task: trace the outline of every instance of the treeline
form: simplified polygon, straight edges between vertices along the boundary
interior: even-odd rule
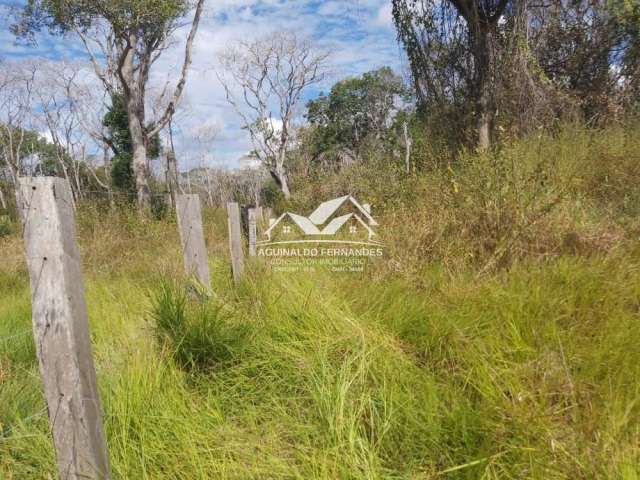
[[[329,181],[352,193],[369,183],[343,174],[357,165],[381,182],[401,182],[426,170],[450,168],[462,151],[499,149],[501,144],[542,130],[550,132],[569,121],[596,129],[637,115],[640,107],[640,3],[634,0],[533,1],[529,0],[392,0],[392,12],[399,42],[405,50],[410,73],[409,82],[387,67],[336,82],[328,91],[305,103],[309,90],[325,84],[332,57],[308,39],[287,31],[229,44],[217,61],[216,75],[254,148],[246,155],[252,167],[233,172],[212,168],[192,158],[179,158],[174,148],[174,127],[181,119],[175,116],[184,89],[203,2],[170,1],[157,16],[145,2],[80,2],[73,8],[58,0],[30,0],[11,27],[17,38],[29,41],[38,30],[75,36],[86,49],[90,63],[36,61],[4,62],[0,74],[0,160],[0,201],[5,209],[17,176],[51,174],[69,177],[76,199],[98,197],[135,199],[141,208],[147,208],[153,199],[185,190],[200,192],[212,206],[234,199],[247,203],[296,202]],[[162,87],[150,83],[152,68],[188,17],[190,24],[180,76]],[[202,141],[205,150],[215,151],[215,134]],[[183,172],[185,164],[200,166]]]
[[[578,118],[591,125],[601,125],[638,109],[640,89],[640,5],[637,1],[619,0],[540,1],[522,0],[393,0],[393,15],[399,38],[408,56],[419,109],[430,127],[451,142],[473,144],[485,148],[503,135],[521,135],[538,128],[548,127],[562,120]]]

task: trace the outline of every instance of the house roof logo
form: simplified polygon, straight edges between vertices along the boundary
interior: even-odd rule
[[[377,235],[374,228],[379,226],[378,222],[373,218],[369,204],[360,204],[352,195],[346,195],[322,203],[307,217],[291,212],[285,212],[276,219],[270,219],[270,226],[264,233],[266,240],[256,243],[262,246],[287,243],[345,243],[381,246],[381,242],[374,240]],[[273,237],[277,230],[287,219],[298,227],[304,237],[300,239],[281,241],[274,240]],[[351,234],[358,231],[357,225],[366,233],[366,240],[342,240],[320,237],[327,237],[336,236],[347,224],[351,224],[350,229]],[[344,206],[351,206],[353,211],[337,217],[337,212]]]

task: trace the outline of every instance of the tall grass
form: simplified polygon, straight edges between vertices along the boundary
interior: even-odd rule
[[[638,299],[640,295],[640,257],[636,255],[580,260],[565,258],[546,265],[521,264],[506,274],[482,280],[466,276],[447,281],[443,290],[441,278],[426,277],[427,290],[418,294],[403,281],[382,288],[365,283],[359,287],[369,301],[355,300],[355,308],[377,325],[384,324],[405,343],[417,362],[437,378],[457,401],[465,399],[473,411],[474,424],[467,424],[463,436],[475,438],[475,450],[468,445],[454,450],[463,454],[455,462],[466,465],[475,458],[493,459],[471,469],[470,479],[484,475],[511,478],[636,478],[640,457],[638,446],[640,418],[640,353],[636,346],[640,340]]]
[[[190,370],[208,371],[220,367],[239,358],[250,333],[249,323],[233,324],[226,320],[223,306],[201,297],[198,301],[189,301],[187,291],[174,284],[163,283],[153,299],[152,317],[155,323],[155,336],[162,348],[166,348],[180,367]]]
[[[389,203],[379,216],[388,250],[385,258],[363,275],[275,274],[259,264],[248,264],[248,275],[237,288],[230,281],[223,212],[207,212],[205,232],[212,261],[214,297],[193,296],[182,273],[176,224],[171,220],[142,219],[125,212],[99,212],[92,206],[80,206],[78,227],[94,353],[114,478],[131,479],[287,478],[296,479],[637,479],[640,475],[640,252],[634,183],[638,176],[637,138],[618,128],[597,135],[583,130],[515,143],[487,157],[463,156],[451,168],[410,179],[406,192],[393,199],[389,189],[375,194]],[[29,287],[18,237],[0,237],[0,479],[47,479],[55,476],[55,463],[30,327]]]

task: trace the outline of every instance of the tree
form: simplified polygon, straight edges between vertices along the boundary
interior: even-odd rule
[[[462,90],[473,99],[475,106],[474,112],[477,148],[482,149],[489,147],[494,113],[493,98],[494,72],[496,67],[494,49],[497,27],[512,0],[392,0],[394,21],[400,38],[408,54],[417,93],[420,100],[424,103],[431,99],[438,101],[455,97]]]
[[[626,2],[623,0],[619,0],[615,3],[614,14],[619,21],[625,33],[625,43],[627,47],[622,56],[622,67],[621,74],[623,81],[623,92],[627,106],[637,113],[640,113],[640,3]]]
[[[532,49],[546,77],[564,91],[577,98],[583,115],[589,123],[601,121],[621,107],[620,102],[625,87],[632,88],[638,72],[638,47],[640,43],[638,33],[638,19],[640,15],[640,4],[623,0],[592,0],[569,2],[532,2],[529,12],[533,33]]]
[[[129,129],[128,113],[124,96],[116,93],[112,97],[110,106],[103,119],[103,124],[108,130],[107,142],[113,153],[111,160],[111,179],[113,186],[122,191],[136,193],[136,180],[133,165],[133,146]],[[147,154],[148,158],[157,158],[160,153],[160,139],[158,133],[148,141]]]
[[[315,50],[309,41],[298,37],[292,33],[276,33],[251,42],[241,41],[234,44],[219,58],[227,73],[219,72],[218,77],[225,90],[227,100],[242,119],[243,127],[249,132],[254,149],[254,153],[267,168],[285,197],[290,199],[290,190],[287,172],[287,156],[295,134],[294,123],[297,108],[301,100],[303,92],[310,86],[321,82],[325,77],[325,70],[328,53]]]
[[[402,78],[397,75],[387,66],[377,70],[365,73],[361,76],[342,80],[335,84],[328,95],[321,94],[317,99],[307,102],[307,116],[312,132],[312,157],[317,163],[342,163],[346,159],[356,159],[362,146],[372,142],[379,147],[384,147],[383,142],[389,126],[407,94]]]
[[[16,201],[16,205],[20,205],[20,191],[18,187],[18,177],[21,173],[24,159],[33,151],[32,141],[29,137],[29,114],[31,110],[32,94],[35,72],[32,68],[21,68],[14,64],[9,64],[5,61],[1,61],[0,74],[0,158],[2,162],[2,175],[7,183],[13,186]]]
[[[201,16],[204,0],[196,0],[194,14],[187,40],[181,73],[162,115],[149,124],[146,120],[145,105],[147,86],[152,66],[168,45],[168,41],[192,6],[189,0],[29,0],[17,22],[12,28],[15,34],[28,38],[36,31],[46,27],[53,33],[62,34],[72,31],[80,38],[90,57],[96,73],[112,97],[122,94],[126,107],[129,133],[131,138],[132,158],[139,207],[148,207],[150,202],[148,152],[151,139],[168,123],[182,94],[191,60],[193,44]]]
[[[473,122],[475,145],[485,149],[494,135],[506,127],[513,133],[524,133],[560,120],[581,115],[591,124],[624,113],[623,109],[632,107],[638,91],[639,31],[640,3],[627,0],[393,0],[393,12],[398,35],[408,53],[414,85],[424,118],[437,126],[444,125],[453,143],[467,142],[469,134],[457,139],[457,132],[465,132]],[[492,127],[500,121],[500,130]]]
[[[3,167],[2,175],[7,183],[17,186],[17,177],[24,175],[52,175],[61,176],[68,180],[71,187],[74,201],[83,196],[83,188],[91,184],[102,184],[89,164],[86,143],[88,138],[81,128],[77,105],[78,91],[83,87],[81,78],[82,66],[74,62],[38,60],[34,61],[7,63],[0,74],[0,154]],[[16,200],[20,193],[16,190]]]
[[[35,79],[34,95],[36,102],[33,115],[40,130],[46,133],[51,142],[55,147],[53,151],[55,163],[46,169],[51,175],[53,171],[61,174],[69,183],[74,201],[82,198],[85,181],[87,175],[85,135],[80,126],[80,119],[76,105],[77,93],[82,66],[76,63],[64,61],[55,62],[45,61],[38,61],[35,65],[37,69]]]

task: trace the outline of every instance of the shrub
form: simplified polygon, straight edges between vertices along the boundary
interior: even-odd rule
[[[210,371],[237,358],[246,347],[250,331],[247,324],[234,324],[223,314],[223,307],[212,300],[197,300],[189,298],[185,289],[168,283],[163,283],[153,299],[152,317],[154,321],[155,336],[160,346],[169,350],[173,358],[181,368],[191,371],[202,372]]]

